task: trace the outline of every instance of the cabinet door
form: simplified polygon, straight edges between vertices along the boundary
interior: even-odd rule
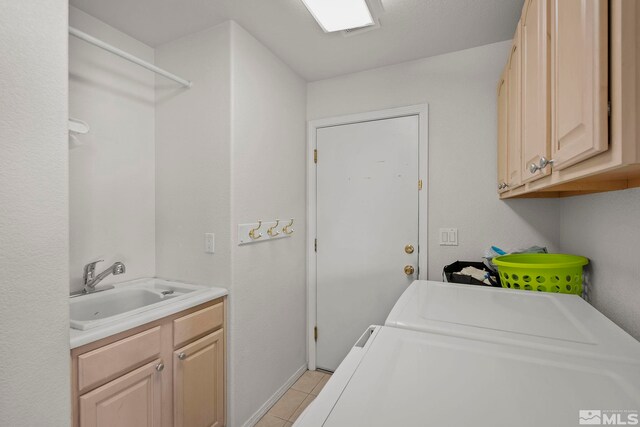
[[[552,77],[552,144],[553,168],[560,170],[591,157],[608,149],[608,24],[607,19],[609,3],[605,0],[552,0],[551,20],[552,24],[551,39]]]
[[[507,69],[506,67],[498,83],[497,92],[498,114],[498,168],[497,181],[498,193],[506,191],[505,187],[508,180],[508,168],[507,159],[508,155],[507,146],[507,136],[508,120],[507,115],[508,97],[507,88],[508,84],[507,77]]]
[[[507,136],[508,156],[508,184],[510,189],[516,188],[522,184],[521,175],[521,56],[520,43],[521,25],[518,23],[508,64],[508,76],[507,80],[508,84],[508,118],[507,122],[508,132]]]
[[[220,427],[224,425],[224,331],[220,329],[174,352],[174,427]]]
[[[529,182],[551,173],[551,167],[531,170],[531,165],[539,166],[541,157],[550,159],[550,132],[549,77],[548,45],[549,41],[548,26],[548,0],[526,0],[524,7],[521,21],[522,29],[522,150],[522,172],[523,182]]]
[[[80,427],[152,427],[161,425],[161,366],[161,360],[156,360],[116,379],[80,397]]]

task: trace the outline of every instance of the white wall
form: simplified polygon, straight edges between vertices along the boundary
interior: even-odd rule
[[[72,292],[83,288],[83,266],[91,261],[103,258],[106,262],[98,265],[99,271],[118,261],[124,262],[127,268],[126,275],[106,278],[103,283],[153,276],[155,272],[155,203],[154,92],[155,74],[74,37],[69,38],[69,108],[71,116],[87,122],[90,127],[90,133],[70,139],[70,178],[70,287]],[[151,48],[73,7],[69,9],[71,25],[152,63],[155,51]]]
[[[160,78],[156,79],[156,263],[158,276],[230,289],[228,322],[228,425],[243,426],[305,363],[305,263],[304,256],[306,83],[236,23],[228,22],[211,29],[156,47],[156,64],[193,81],[192,89],[182,89]],[[237,223],[276,218],[296,217],[296,232],[292,238],[238,247],[235,234]],[[204,254],[204,232],[216,233],[216,254]]]
[[[496,195],[496,143],[497,139],[496,84],[511,44],[507,41],[453,53],[315,82],[308,84],[307,116],[309,120],[353,113],[378,110],[421,103],[429,103],[429,177],[427,181],[429,206],[428,219],[429,236],[428,249],[429,279],[440,279],[443,266],[457,260],[478,260],[491,245],[512,249],[535,244],[548,246],[552,250],[557,250],[559,239],[559,202],[555,200],[522,200],[500,201]],[[459,247],[442,247],[438,245],[438,229],[445,227],[458,227]]]
[[[579,254],[590,258],[588,280],[590,301],[595,307],[636,338],[640,339],[640,253],[639,245],[640,239],[640,189],[629,190],[566,198],[561,201],[561,229],[562,251]]]
[[[306,82],[297,75],[258,41],[237,24],[232,23],[232,230],[237,224],[265,220],[295,218],[294,234],[289,238],[238,246],[234,235],[232,250],[233,279],[232,292],[230,372],[233,425],[243,425],[288,379],[306,365],[305,200],[305,140]]]
[[[41,2],[7,1],[0,3],[0,206],[0,323],[2,329],[0,339],[0,424],[8,426],[68,426],[70,422],[70,394],[68,292],[68,215],[67,80],[67,1],[52,0]]]
[[[193,81],[193,88],[185,89],[159,76],[156,82],[156,254],[157,276],[165,278],[182,280],[212,286],[229,287],[231,274],[230,235],[230,107],[231,103],[230,72],[230,23],[223,23],[213,28],[179,39],[156,48],[156,64],[176,74]],[[208,232],[215,232],[216,254],[204,254],[204,234]]]

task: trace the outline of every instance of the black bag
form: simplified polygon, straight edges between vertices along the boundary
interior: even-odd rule
[[[485,264],[481,262],[461,261],[457,261],[444,267],[443,272],[443,280],[447,282],[462,284],[478,285],[483,286],[489,286],[489,285],[470,276],[457,273],[462,270],[462,269],[469,266],[484,270],[489,272],[489,276],[488,278],[491,283],[491,286],[496,287],[502,287],[499,276],[497,273],[488,270]]]

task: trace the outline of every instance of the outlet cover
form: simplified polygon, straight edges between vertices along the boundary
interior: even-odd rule
[[[457,228],[439,228],[439,246],[458,246],[458,232]]]
[[[215,240],[214,233],[205,233],[205,253],[208,253],[213,254],[215,249]]]

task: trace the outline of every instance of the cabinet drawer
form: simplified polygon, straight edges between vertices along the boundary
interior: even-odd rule
[[[161,347],[161,340],[160,325],[148,330],[78,356],[78,386],[80,394],[100,384],[113,379],[160,355]]]
[[[222,326],[224,317],[223,302],[217,304],[177,319],[173,321],[174,331],[174,347],[177,347],[195,338]]]

